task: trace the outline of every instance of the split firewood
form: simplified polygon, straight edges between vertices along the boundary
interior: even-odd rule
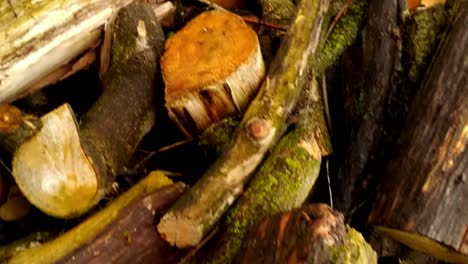
[[[255,232],[251,232],[249,236],[244,242],[236,263],[318,263],[324,263],[343,264],[347,263],[366,264],[377,263],[377,255],[357,231],[344,224],[343,216],[324,204],[312,204],[280,214],[268,218],[259,225]]]
[[[232,262],[239,249],[248,231],[255,227],[266,217],[300,207],[308,196],[319,174],[322,157],[331,153],[331,145],[326,125],[320,92],[316,80],[312,79],[303,91],[295,118],[299,120],[294,129],[282,138],[254,176],[246,190],[231,209],[229,210],[223,223],[226,228],[223,233],[208,245],[209,249],[201,254],[195,262],[204,263],[228,263]]]
[[[286,128],[285,123],[293,109],[304,85],[308,78],[308,59],[315,50],[319,37],[322,18],[328,7],[328,1],[303,0],[299,3],[297,15],[290,27],[273,62],[256,98],[251,103],[243,119],[235,136],[234,143],[229,147],[203,176],[172,208],[161,220],[158,226],[158,230],[166,241],[179,247],[191,247],[199,243],[202,239],[213,227],[243,190],[244,185],[263,159],[272,145],[276,143]]]
[[[436,56],[412,107],[399,141],[400,152],[397,158],[391,162],[386,171],[385,180],[380,190],[369,220],[373,224],[383,233],[411,247],[449,262],[460,263],[468,263],[468,212],[467,208],[468,198],[467,172],[468,168],[468,101],[465,97],[468,93],[468,65],[466,61],[468,54],[468,32],[466,28],[468,21],[468,3],[463,1],[439,52]]]
[[[186,252],[173,248],[162,240],[154,228],[154,219],[167,209],[187,188],[184,184],[180,183],[173,184],[169,179],[160,172],[156,171],[150,174],[116,199],[108,206],[67,232],[48,242],[19,252],[13,252],[7,263],[131,263],[153,263],[158,260],[164,263],[176,263]]]
[[[162,71],[166,87],[165,92],[166,106],[170,116],[187,136],[193,136],[202,132],[210,125],[226,117],[242,113],[255,95],[266,71],[256,33],[244,23],[241,17],[226,11],[215,10],[213,11],[205,12],[193,19],[189,23],[166,42],[164,55],[161,60]]]
[[[111,65],[103,80],[103,94],[83,118],[79,127],[75,119],[72,109],[66,104],[41,118],[44,127],[37,134],[18,147],[13,158],[13,175],[19,187],[30,202],[46,213],[56,217],[68,218],[84,213],[99,201],[109,189],[119,171],[126,165],[140,141],[153,125],[155,116],[155,91],[159,70],[158,63],[164,40],[164,34],[151,7],[145,5],[133,4],[120,11],[116,21],[116,30],[114,34]]]

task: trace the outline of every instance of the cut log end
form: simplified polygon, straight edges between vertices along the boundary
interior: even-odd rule
[[[385,234],[393,239],[421,252],[434,256],[439,259],[447,262],[454,263],[468,263],[468,256],[456,251],[433,240],[413,232],[409,232],[386,227],[381,226],[377,226],[376,228],[378,232]]]
[[[244,242],[236,263],[357,263],[368,264],[377,263],[377,255],[358,232],[344,224],[343,216],[324,204],[312,204],[267,218],[255,231],[251,233]]]
[[[161,221],[158,225],[157,228],[162,238],[167,242],[173,246],[177,246],[179,248],[183,248],[192,247],[198,244],[202,240],[203,236],[203,228],[193,221],[187,219],[183,219],[175,217],[169,217],[172,215],[166,215]]]
[[[37,134],[22,144],[17,150],[13,159],[13,174],[20,189],[30,202],[46,213],[58,217],[70,217],[83,213],[94,204],[94,198],[98,190],[98,181],[92,165],[83,151],[80,142],[77,123],[70,106],[65,104],[42,117],[43,127]]]
[[[161,63],[166,89],[166,104],[170,114],[182,131],[188,135],[200,133],[211,124],[216,122],[227,116],[241,112],[247,107],[249,101],[254,96],[265,73],[265,69],[258,39],[256,33],[244,23],[240,17],[225,11],[217,10],[203,13],[194,19],[167,41]]]

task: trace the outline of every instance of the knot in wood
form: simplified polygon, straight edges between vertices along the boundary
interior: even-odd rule
[[[270,130],[270,128],[266,120],[258,118],[255,118],[248,122],[246,128],[249,136],[254,139],[256,140],[260,140],[264,138],[269,134]]]

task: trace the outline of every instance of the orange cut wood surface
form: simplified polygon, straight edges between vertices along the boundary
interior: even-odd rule
[[[161,62],[162,71],[166,87],[166,103],[171,103],[186,94],[197,91],[201,88],[214,83],[221,82],[234,72],[237,68],[245,62],[249,56],[253,56],[258,48],[258,42],[256,34],[243,20],[242,18],[229,12],[217,10],[202,13],[193,19],[166,42],[165,47],[165,51],[162,57]]]

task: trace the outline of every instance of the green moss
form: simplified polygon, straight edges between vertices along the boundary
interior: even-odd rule
[[[230,117],[222,120],[212,125],[205,130],[201,136],[198,144],[200,147],[215,151],[218,154],[222,153],[232,142],[234,138],[234,133],[236,129],[240,123],[239,119],[235,117]]]
[[[318,175],[321,160],[317,160],[299,144],[305,135],[308,135],[308,130],[302,129],[296,129],[283,137],[268,158],[254,177],[250,185],[239,200],[234,207],[230,209],[225,218],[224,223],[227,228],[222,238],[221,248],[218,248],[217,255],[208,261],[203,261],[203,263],[229,263],[236,255],[241,246],[243,240],[248,231],[258,225],[265,217],[292,209],[299,206],[304,202]]]
[[[330,253],[330,263],[335,264],[370,264],[377,263],[377,255],[370,246],[365,240],[361,234],[351,227],[347,226],[347,231],[344,243],[338,246],[332,247]]]
[[[408,44],[407,44],[410,55],[408,62],[410,63],[408,75],[411,81],[416,82],[424,72],[430,62],[429,60],[439,42],[447,22],[448,12],[444,5],[438,5],[431,8],[422,10],[418,10],[414,12],[412,18],[413,18],[408,26]]]
[[[367,1],[361,0],[359,1],[354,1],[348,10],[346,15],[340,18],[328,38],[323,45],[320,45],[313,59],[313,64],[317,72],[321,72],[336,62],[346,48],[352,44],[356,38],[366,15],[368,6]]]

